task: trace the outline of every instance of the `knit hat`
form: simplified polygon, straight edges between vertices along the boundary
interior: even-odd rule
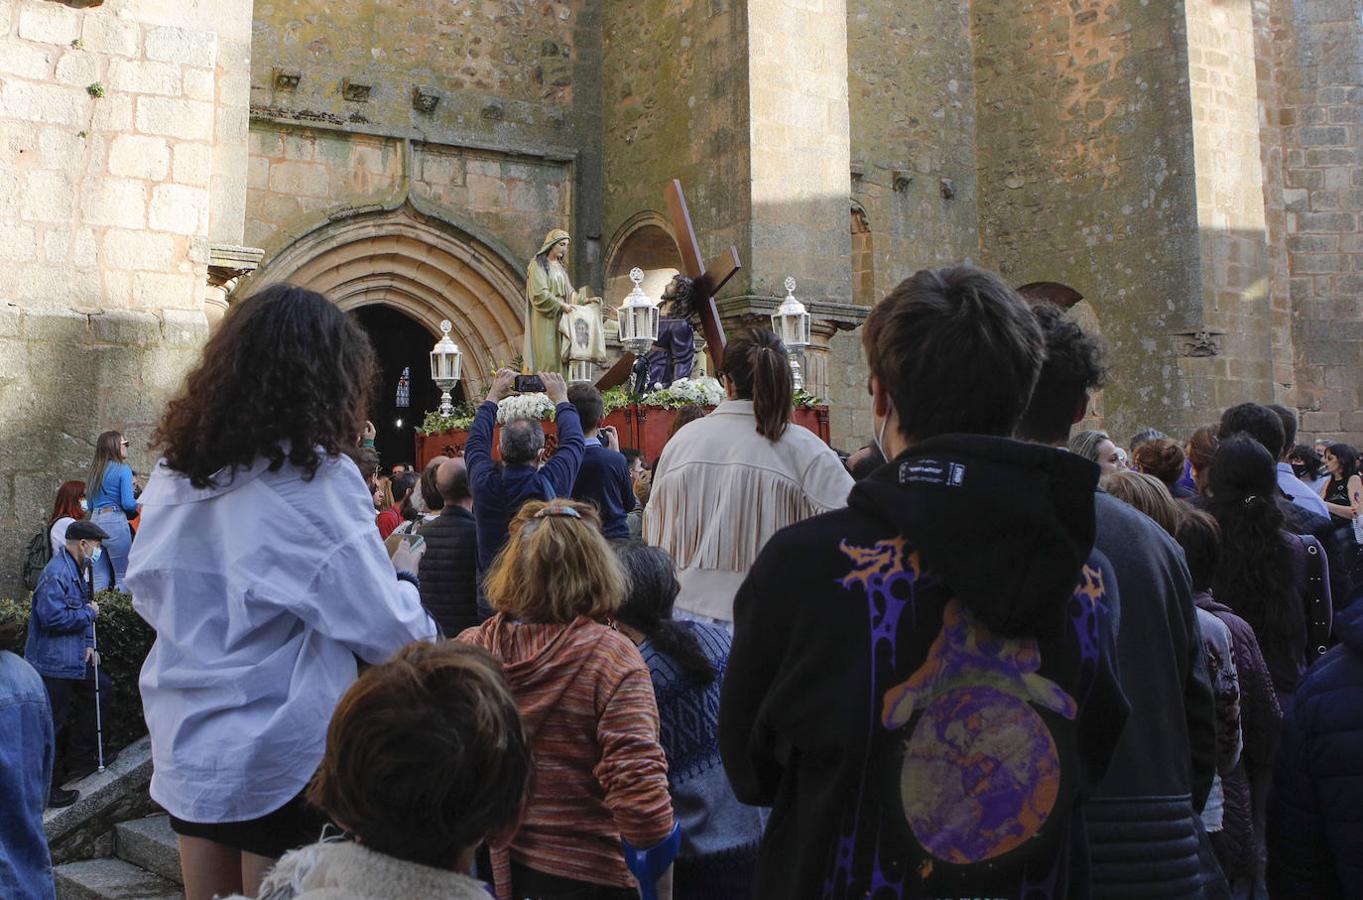
[[[76,520],[69,525],[66,532],[66,541],[81,540],[106,540],[110,537],[102,528],[87,520]]]
[[[542,254],[559,242],[570,240],[569,233],[561,229],[554,229],[549,232],[536,256]]]

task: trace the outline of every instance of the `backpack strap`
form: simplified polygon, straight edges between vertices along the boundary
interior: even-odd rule
[[[1332,599],[1328,574],[1328,565],[1323,547],[1317,539],[1310,535],[1298,535],[1297,539],[1305,554],[1305,582],[1303,594],[1308,641],[1307,650],[1307,662],[1313,662],[1329,650],[1333,618]]]

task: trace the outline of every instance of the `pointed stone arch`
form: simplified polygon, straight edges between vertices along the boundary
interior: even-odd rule
[[[275,283],[290,282],[321,292],[347,311],[378,303],[397,308],[425,326],[435,339],[442,319],[452,322],[452,336],[464,352],[464,368],[469,396],[477,396],[490,379],[492,362],[507,362],[521,352],[524,332],[524,276],[505,253],[458,225],[418,210],[408,202],[395,209],[361,211],[346,217],[332,219],[302,235],[269,258],[251,280],[251,290]]]
[[[627,276],[632,267],[638,266],[645,271],[645,280],[641,288],[651,297],[657,299],[673,276],[681,271],[683,263],[670,224],[662,214],[651,209],[633,215],[622,224],[610,241],[606,257],[604,299],[608,305],[618,306],[633,287]]]

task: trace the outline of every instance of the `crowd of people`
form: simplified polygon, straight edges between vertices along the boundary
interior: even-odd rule
[[[24,663],[0,652],[3,779],[19,801],[0,826],[0,894],[52,897],[41,809],[71,800],[59,785],[88,762],[89,731],[70,710],[94,681],[95,589],[125,587],[157,638],[139,679],[154,764],[150,790],[177,834],[186,896],[557,898],[1034,897],[1287,898],[1363,896],[1363,605],[1357,604],[1363,484],[1352,447],[1296,445],[1297,417],[1283,406],[1241,403],[1181,441],[1147,428],[1123,448],[1103,431],[1074,432],[1106,376],[1102,344],[1052,305],[1032,305],[989,272],[961,266],[917,272],[873,309],[862,331],[875,433],[848,457],[791,422],[793,385],[786,349],[769,331],[735,334],[722,355],[727,400],[678,427],[653,465],[619,442],[594,386],[540,376],[555,411],[555,441],[531,418],[498,423],[498,402],[513,393],[514,372],[497,372],[460,455],[381,470],[367,421],[377,364],[364,332],[326,298],[300,287],[269,286],[232,307],[151,439],[162,458],[143,489],[126,464],[122,436],[102,435],[88,481],[63,484],[45,538]]]

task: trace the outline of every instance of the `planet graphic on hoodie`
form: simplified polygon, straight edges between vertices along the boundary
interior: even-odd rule
[[[1055,741],[1033,702],[1071,719],[1078,713],[1074,700],[1055,683],[1039,675],[1040,654],[1034,638],[997,638],[954,598],[944,609],[942,628],[922,666],[906,682],[886,692],[882,720],[886,728],[902,728],[921,708],[904,752],[901,775],[901,797],[906,819],[919,843],[937,858],[953,864],[977,863],[1005,854],[1038,834],[1053,811],[1060,789],[1061,767]]]

